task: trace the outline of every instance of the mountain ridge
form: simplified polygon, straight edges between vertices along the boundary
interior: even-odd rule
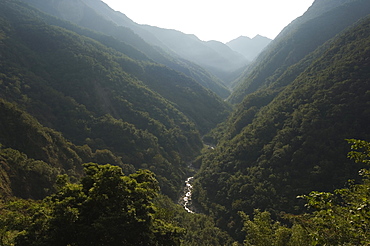
[[[370,139],[370,4],[368,0],[317,0],[308,11],[285,28],[249,66],[224,75],[231,81],[243,72],[250,80],[242,84],[241,102],[231,106],[195,78],[204,76],[203,83],[214,83],[212,76],[204,68],[167,50],[149,44],[131,30],[105,19],[86,3],[106,8],[106,15],[110,15],[112,10],[102,2],[94,0],[0,0],[0,244],[9,245],[92,244],[98,242],[88,237],[93,232],[101,245],[168,245],[171,239],[171,245],[218,245],[233,246],[245,244],[282,245],[352,244],[361,245],[370,241],[368,230],[369,170],[365,169],[370,155],[370,143],[353,139]],[[200,213],[188,213],[176,203],[188,177],[193,177],[191,184],[192,210]],[[232,49],[216,41],[208,41],[204,45],[223,56]],[[117,12],[109,18],[121,22],[126,20]],[[71,20],[79,20],[85,27],[63,19],[62,15]],[[188,35],[188,40],[198,41],[195,35]],[[347,158],[348,151],[356,162]]]
[[[0,53],[3,59],[0,65],[0,97],[12,103],[15,103],[34,117],[43,125],[62,133],[64,137],[75,144],[89,146],[93,152],[99,149],[106,149],[114,153],[125,163],[138,168],[149,168],[156,173],[164,193],[175,199],[187,168],[186,163],[199,153],[203,145],[201,141],[200,132],[206,132],[225,118],[231,108],[212,92],[206,89],[189,77],[165,66],[154,63],[147,59],[134,60],[124,54],[93,39],[94,35],[107,41],[103,36],[90,32],[48,15],[17,1],[1,1],[1,38]],[[82,36],[76,32],[82,32],[92,37]],[[29,156],[36,159],[41,157]]]
[[[206,211],[216,215],[221,223],[217,224],[237,237],[241,236],[238,226],[227,228],[221,226],[242,223],[237,216],[238,211],[243,211],[247,214],[252,214],[255,208],[271,212],[276,219],[282,211],[295,214],[304,212],[302,202],[296,199],[296,195],[307,194],[312,190],[329,191],[342,186],[350,179],[356,178],[358,170],[362,167],[354,164],[346,158],[346,153],[350,150],[345,140],[350,138],[369,139],[370,131],[368,123],[369,113],[368,107],[370,86],[368,78],[369,74],[369,48],[370,9],[367,1],[354,1],[351,9],[346,5],[333,9],[330,15],[344,18],[345,10],[359,18],[367,11],[364,17],[360,19],[355,18],[346,28],[340,29],[340,23],[335,35],[300,60],[287,67],[280,63],[281,74],[246,96],[237,106],[226,122],[222,123],[207,140],[216,139],[217,145],[199,158],[197,164],[201,168],[195,179],[193,200]],[[305,27],[315,29],[327,15],[323,14],[322,18],[315,18],[308,21]],[[287,49],[295,44],[288,43]],[[287,32],[279,38],[284,39]]]
[[[226,45],[243,55],[250,61],[254,60],[257,56],[259,54],[263,51],[272,40],[266,37],[259,35],[254,36],[256,37],[250,38],[245,36],[241,36],[230,41],[226,43]]]
[[[135,24],[122,13],[113,11],[103,2],[95,0],[86,1],[82,0],[76,1],[69,0],[51,1],[46,3],[42,0],[35,0],[25,1],[25,3],[30,4],[40,10],[65,20],[71,21],[75,24],[104,34],[112,37],[133,47],[144,54],[153,61],[165,65],[182,73],[194,79],[205,87],[212,90],[222,98],[226,98],[230,93],[226,86],[218,79],[200,66],[192,62],[182,59],[171,54],[169,50],[166,51],[158,46],[153,46],[148,43],[131,29]],[[127,26],[115,24],[117,18],[112,22],[112,18],[108,16],[107,12],[113,16],[118,16],[120,20],[130,20],[133,24]],[[78,18],[67,19],[72,13],[77,12]],[[58,7],[64,2],[64,8]],[[155,40],[152,35],[149,40]],[[101,9],[101,13],[95,12]]]
[[[232,94],[228,99],[231,103],[240,103],[247,94],[251,93],[264,86],[268,85],[282,74],[285,68],[293,64],[304,57],[337,33],[339,30],[343,30],[362,17],[366,16],[369,2],[361,0],[358,1],[344,0],[342,5],[340,1],[328,1],[327,8],[323,10],[319,8],[321,1],[316,1],[307,11],[308,16],[304,15],[294,20],[291,24],[284,28],[281,32],[244,72],[242,76],[234,83],[235,88]],[[312,28],[311,23],[315,23],[318,28]],[[289,47],[287,43],[294,46]],[[355,11],[359,15],[354,15]],[[342,13],[337,15],[334,13]],[[280,66],[284,63],[284,67]],[[296,39],[300,40],[297,43]]]
[[[207,42],[199,40],[194,34],[185,34],[179,31],[171,29],[167,29],[146,25],[139,25],[122,13],[115,11],[114,18],[112,18],[112,12],[106,12],[103,14],[106,18],[113,19],[116,24],[128,27],[135,31],[140,36],[149,43],[163,48],[167,50],[174,51],[176,55],[182,54],[182,57],[205,67],[209,71],[223,80],[224,83],[229,84],[229,74],[237,70],[248,63],[248,60],[245,60],[239,55],[229,51],[224,55],[233,57],[230,59],[225,59],[224,56],[219,56],[218,52],[211,51],[207,49]],[[207,54],[211,58],[199,58],[201,54],[197,54],[191,55],[182,51],[183,47],[181,46],[181,42],[187,43],[191,42],[195,45],[192,49],[199,49],[203,54]],[[182,38],[180,43],[175,39],[170,39],[166,40],[166,38],[158,34],[158,29],[162,32],[168,32],[167,37],[171,33],[177,34],[178,38]],[[91,6],[98,6],[98,4],[94,4],[95,0],[83,0]],[[215,63],[213,59],[219,59],[222,63],[219,62]],[[109,7],[104,2],[105,10]],[[118,16],[122,14],[122,19]],[[99,8],[95,7],[96,11]],[[202,46],[204,50],[200,49]]]

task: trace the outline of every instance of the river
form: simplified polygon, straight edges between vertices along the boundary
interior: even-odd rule
[[[190,213],[195,213],[191,208],[192,202],[191,198],[192,194],[192,190],[193,186],[192,187],[191,181],[192,181],[194,177],[188,177],[186,181],[185,180],[185,185],[183,190],[183,194],[179,200],[179,204],[183,206],[186,211]]]
[[[192,176],[190,177],[188,177],[185,181],[185,186],[184,186],[182,194],[178,202],[181,206],[183,206],[186,211],[190,213],[195,213],[195,211],[194,207],[192,203],[192,190],[193,186],[192,185],[192,180],[195,178]],[[205,147],[212,151],[215,149],[215,146],[211,144],[204,144]],[[196,173],[197,171],[192,165],[191,163],[187,166],[191,169]]]

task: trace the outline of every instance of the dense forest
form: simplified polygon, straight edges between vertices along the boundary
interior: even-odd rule
[[[207,46],[202,52],[224,57],[212,65],[175,54],[185,48],[179,43],[172,53],[163,45],[153,45],[171,34],[187,42],[180,32],[171,33],[152,27],[139,27],[98,0],[66,0],[45,2],[40,0],[0,0],[0,245],[259,245],[366,245],[370,243],[369,179],[370,149],[370,3],[365,0],[316,0],[306,13],[288,25],[251,64],[240,67],[244,60],[236,61],[237,54],[217,42],[197,43],[195,47]],[[177,203],[183,189],[184,181],[193,175],[192,209],[196,213],[190,213]],[[222,61],[233,69],[215,72]]]
[[[271,210],[277,213],[281,211],[293,213],[303,212],[299,200],[295,199],[297,195],[307,193],[311,190],[329,191],[344,184],[350,178],[355,178],[359,167],[345,160],[348,149],[345,139],[353,137],[361,139],[369,139],[369,78],[369,37],[370,17],[366,19],[317,50],[308,57],[312,62],[290,84],[283,87],[276,84],[248,96],[223,126],[222,134],[218,131],[214,134],[220,137],[218,146],[200,159],[202,164],[197,180],[199,184],[194,194],[197,200],[206,210],[215,213],[229,224],[237,218],[236,214],[242,209],[250,214],[256,208]],[[304,64],[308,64],[308,60],[304,60],[295,67],[290,68],[276,83],[284,84],[294,71]]]

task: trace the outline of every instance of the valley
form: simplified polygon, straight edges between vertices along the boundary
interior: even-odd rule
[[[370,2],[366,0],[316,0],[304,14],[291,23],[273,40],[258,35],[254,38],[240,37],[225,44],[217,41],[202,41],[194,35],[137,23],[98,0],[0,0],[0,245],[183,245],[366,245],[370,243],[369,214],[370,104]]]

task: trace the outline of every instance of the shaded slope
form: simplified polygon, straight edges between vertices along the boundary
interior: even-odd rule
[[[127,27],[131,29],[148,43],[161,48],[167,53],[171,54],[178,61],[186,59],[192,63],[202,66],[202,70],[198,68],[196,71],[200,71],[206,69],[223,80],[228,79],[228,73],[232,72],[245,64],[247,60],[235,52],[230,49],[223,43],[219,43],[219,48],[215,49],[206,42],[199,40],[195,35],[188,35],[178,31],[146,25],[140,25],[131,20],[125,14],[110,9],[105,3],[94,0],[83,0],[86,4],[106,19],[114,22],[119,26]],[[207,88],[210,88],[223,98],[225,94],[219,94],[221,88],[225,86],[217,79],[212,78],[214,84],[210,87],[206,86],[211,82],[202,78],[199,82]],[[173,68],[170,64],[165,64]],[[200,78],[193,77],[197,80]]]
[[[184,74],[194,79],[205,87],[212,90],[220,96],[226,98],[229,94],[228,90],[221,82],[198,65],[175,56],[169,52],[158,47],[152,46],[152,43],[146,41],[134,32],[139,26],[124,15],[111,9],[104,3],[100,1],[91,0],[87,1],[72,1],[70,0],[56,1],[33,0],[24,2],[31,4],[41,10],[58,17],[72,22],[78,25],[113,37],[127,44],[143,53],[153,61],[163,64]],[[152,34],[148,38],[152,41],[156,39]]]
[[[124,163],[132,164],[137,168],[148,168],[156,173],[165,193],[175,197],[186,168],[186,162],[198,154],[202,146],[199,134],[194,124],[175,107],[181,107],[170,102],[151,90],[135,76],[135,72],[150,78],[163,69],[170,71],[175,78],[193,84],[192,80],[176,72],[151,63],[139,63],[116,51],[108,48],[93,40],[62,28],[46,24],[42,14],[14,1],[2,1],[1,6],[1,37],[0,52],[2,59],[0,66],[1,87],[0,96],[12,102],[16,102],[34,116],[44,125],[60,131],[71,141],[80,145],[87,144],[93,149],[109,149],[121,158]],[[154,69],[151,73],[141,74],[147,68]],[[215,96],[205,89],[205,95]],[[190,94],[196,93],[189,88]],[[161,74],[160,81],[164,78]]]
[[[50,24],[63,27],[96,40],[120,52],[127,53],[129,57],[135,59],[136,61],[129,59],[120,59],[121,68],[128,73],[138,77],[153,90],[159,93],[164,97],[172,101],[178,109],[192,119],[198,127],[201,132],[205,133],[225,119],[229,106],[224,103],[220,98],[204,88],[194,80],[179,73],[175,73],[170,69],[150,63],[152,61],[142,53],[130,46],[111,37],[89,31],[59,20],[46,16],[41,17]],[[202,116],[208,113],[213,113],[214,117],[208,117]],[[148,70],[152,75],[147,75],[145,69],[148,65]],[[170,78],[165,74],[172,74]],[[155,71],[159,71],[157,75]],[[141,61],[138,64],[137,60]]]
[[[109,150],[99,150],[93,151],[87,145],[81,146],[77,146],[66,140],[59,132],[43,126],[33,117],[16,106],[0,98],[0,113],[1,117],[0,126],[0,171],[1,175],[0,184],[0,191],[5,197],[14,196],[25,198],[41,199],[55,191],[55,183],[58,175],[63,174],[68,174],[72,178],[79,178],[82,174],[82,163],[93,162],[103,164],[110,163],[122,167],[125,172],[130,173],[135,169],[130,165],[123,164],[120,158],[116,157]]]

